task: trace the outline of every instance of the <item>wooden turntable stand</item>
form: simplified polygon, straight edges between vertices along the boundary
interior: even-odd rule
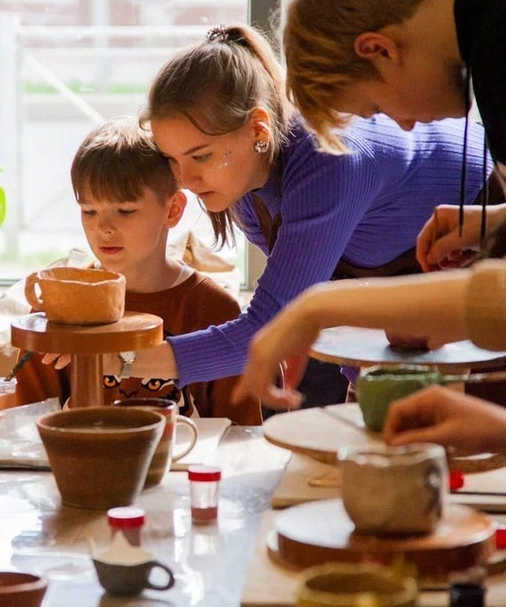
[[[102,381],[103,373],[102,354],[127,351],[134,351],[159,345],[163,340],[163,322],[161,318],[151,314],[132,312],[126,312],[118,322],[91,326],[67,325],[48,321],[44,313],[38,312],[19,317],[11,323],[11,342],[13,346],[29,351],[48,353],[71,354],[71,390],[73,406],[78,407],[104,406]]]

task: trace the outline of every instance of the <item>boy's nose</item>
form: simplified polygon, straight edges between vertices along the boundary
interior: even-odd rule
[[[111,233],[114,231],[114,227],[111,221],[105,220],[107,221],[101,221],[98,226],[100,231],[103,233]]]

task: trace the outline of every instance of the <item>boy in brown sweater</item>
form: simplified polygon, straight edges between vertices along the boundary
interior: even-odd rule
[[[165,335],[176,335],[201,329],[236,318],[241,310],[233,296],[209,278],[180,262],[166,256],[166,247],[169,230],[177,225],[185,209],[186,196],[178,187],[167,161],[158,151],[149,133],[139,127],[136,118],[122,117],[107,122],[92,131],[81,144],[74,158],[71,170],[72,185],[80,208],[82,225],[97,266],[122,273],[127,280],[126,310],[154,314],[163,318]],[[252,399],[238,407],[231,404],[230,394],[238,378],[229,378],[192,384],[180,389],[171,378],[148,377],[140,378],[105,375],[103,379],[105,405],[111,404],[116,399],[134,397],[161,397],[176,401],[182,414],[189,416],[226,417],[239,424],[256,425],[262,422],[259,400]],[[70,366],[60,369],[42,363],[42,354],[36,354],[18,374],[17,404],[30,403],[57,396],[63,405],[70,396]]]

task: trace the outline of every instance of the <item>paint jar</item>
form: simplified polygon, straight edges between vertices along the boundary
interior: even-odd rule
[[[450,592],[450,607],[485,607],[485,599],[486,589],[484,585],[486,574],[485,568],[480,567],[476,567],[460,572],[454,572],[449,576]]]
[[[192,522],[195,524],[208,524],[216,521],[218,514],[218,508],[219,486],[221,478],[221,468],[212,466],[190,466],[188,470],[188,476],[190,483],[191,509]]]
[[[4,378],[0,378],[0,410],[10,408],[16,406],[16,383],[17,383],[15,378],[8,380]]]
[[[109,526],[111,530],[111,539],[119,531],[121,531],[129,543],[134,546],[140,546],[142,542],[142,531],[145,521],[145,512],[142,508],[134,507],[117,507],[108,510],[107,514]]]

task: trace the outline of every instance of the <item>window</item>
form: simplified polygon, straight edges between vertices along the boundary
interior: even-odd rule
[[[272,0],[236,0],[70,0],[0,0],[0,57],[2,68],[0,77],[0,216],[5,209],[5,219],[0,229],[0,278],[14,279],[68,254],[72,247],[87,249],[70,183],[69,170],[74,152],[86,133],[99,122],[116,115],[137,113],[153,75],[172,52],[202,38],[211,26],[221,23],[247,21],[250,13],[254,22],[263,25],[277,2]],[[190,229],[207,244],[212,241],[210,224],[193,197],[181,224],[170,235],[171,242]],[[239,264],[246,281],[247,249],[243,239],[239,237],[237,250],[223,250],[221,254]]]

